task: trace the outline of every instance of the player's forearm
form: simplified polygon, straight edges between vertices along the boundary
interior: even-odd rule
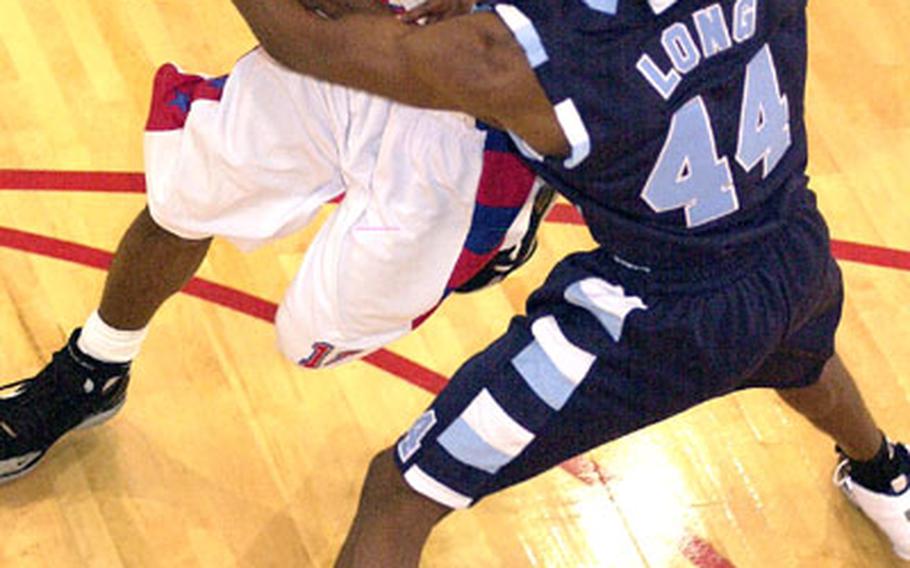
[[[405,36],[412,32],[412,27],[400,23],[394,18],[370,14],[358,14],[346,16],[339,20],[327,21],[310,14],[294,0],[233,0],[235,4],[266,51],[279,62],[292,69],[327,81],[360,89],[417,106],[432,108],[448,108],[454,106],[443,101],[435,89],[423,82],[409,66],[402,47]]]
[[[463,16],[424,27],[405,25],[393,18],[368,14],[357,14],[330,21],[314,16],[293,0],[233,0],[266,51],[286,67],[320,79],[362,90],[415,106],[437,109],[461,111],[514,132],[544,155],[564,155],[567,144],[551,104],[527,62],[524,52],[497,16],[488,13]]]

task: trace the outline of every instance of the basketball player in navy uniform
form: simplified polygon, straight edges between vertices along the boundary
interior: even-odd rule
[[[841,275],[829,249],[828,233],[806,178],[807,151],[803,108],[806,71],[805,0],[506,0],[431,26],[409,29],[375,16],[353,14],[326,26],[289,1],[234,0],[267,51],[291,68],[420,106],[461,110],[507,130],[524,161],[579,208],[600,248],[564,258],[527,302],[527,315],[514,318],[505,334],[459,369],[448,386],[396,445],[374,458],[339,566],[414,566],[430,530],[446,514],[535,475],[579,453],[717,396],[752,387],[775,388],[784,400],[837,442],[841,457],[837,479],[847,495],[889,536],[899,557],[910,558],[910,456],[905,445],[890,442],[877,427],[833,347],[843,296]]]
[[[841,275],[830,253],[827,230],[805,176],[807,153],[803,111],[806,68],[805,0],[517,0],[473,7],[472,14],[453,17],[464,3],[434,0],[403,19],[442,20],[420,28],[345,1],[233,0],[266,51],[285,66],[306,75],[417,107],[465,113],[510,135],[509,150],[580,209],[600,248],[564,258],[527,302],[526,315],[514,318],[502,337],[464,364],[412,428],[371,462],[353,524],[338,560],[338,566],[414,566],[431,529],[447,514],[544,471],[566,459],[707,400],[746,388],[769,387],[835,441],[841,455],[836,478],[845,493],[891,540],[897,555],[910,559],[910,455],[905,445],[889,441],[874,422],[833,347],[843,296]],[[27,399],[0,406],[1,420],[26,416]],[[130,298],[128,289],[109,277],[106,297]],[[41,404],[67,405],[66,396],[45,393]],[[119,274],[138,261],[125,252]],[[86,420],[100,411],[83,405]]]

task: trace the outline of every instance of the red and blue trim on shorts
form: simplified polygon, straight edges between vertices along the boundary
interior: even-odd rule
[[[519,157],[510,136],[506,133],[478,122],[478,128],[487,132],[485,143],[482,168],[472,220],[462,249],[440,301],[466,283],[485,267],[499,252],[507,233],[531,194],[537,176]],[[417,328],[437,309],[438,305],[413,321],[412,327]]]
[[[169,63],[160,67],[155,75],[150,110],[146,126],[146,131],[165,131],[183,129],[194,101],[201,100],[220,101],[229,75],[223,75],[215,78],[183,73],[174,65]]]

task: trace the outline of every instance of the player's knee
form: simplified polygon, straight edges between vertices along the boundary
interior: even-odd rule
[[[393,452],[395,448],[391,447],[383,450],[374,455],[369,464],[365,481],[365,487],[369,487],[381,493],[391,493],[397,490],[400,491],[404,484],[400,482],[400,475],[394,462]]]
[[[282,304],[277,313],[275,323],[278,347],[282,354],[289,360],[305,369],[318,369],[332,367],[362,358],[388,342],[384,337],[356,333],[324,323],[325,318],[307,317],[295,313]]]
[[[308,299],[293,298],[290,302],[283,302],[277,311],[275,323],[279,349],[288,359],[305,368],[326,368],[359,359],[406,335],[412,328],[412,320],[397,313],[391,314],[373,310],[358,310],[356,306],[345,305],[345,309],[339,313],[337,309],[325,309],[322,303]]]
[[[313,329],[301,318],[295,316],[284,305],[280,306],[276,315],[275,324],[278,348],[287,359],[303,368],[312,369],[324,366],[331,350],[330,344],[308,339],[317,336],[318,330]]]
[[[393,508],[408,500],[416,495],[404,481],[394,461],[394,446],[383,450],[374,455],[370,462],[365,478],[363,491],[364,497],[376,502],[378,506],[389,507]]]
[[[837,408],[840,397],[840,390],[837,385],[832,384],[828,381],[820,380],[806,387],[777,390],[778,395],[791,407],[810,420],[825,418]]]
[[[387,519],[395,518],[402,522],[412,530],[427,531],[453,510],[429,499],[412,489],[405,481],[395,462],[394,446],[380,451],[371,460],[364,483],[363,493],[364,500],[370,503],[372,509],[388,513]]]
[[[147,205],[139,215],[135,223],[136,230],[140,231],[144,238],[167,242],[171,246],[176,246],[182,249],[208,249],[212,241],[212,236],[190,236],[179,233],[172,225],[167,223],[159,216],[154,216]]]

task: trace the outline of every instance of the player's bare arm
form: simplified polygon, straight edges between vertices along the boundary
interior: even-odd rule
[[[464,112],[516,133],[542,155],[559,156],[567,154],[568,145],[552,106],[529,65],[523,51],[510,32],[495,14],[483,13],[448,19],[432,26],[409,26],[393,18],[370,14],[356,14],[329,21],[317,17],[293,0],[233,0],[235,4],[266,51],[281,63],[297,71],[328,81],[360,89],[415,106]]]

